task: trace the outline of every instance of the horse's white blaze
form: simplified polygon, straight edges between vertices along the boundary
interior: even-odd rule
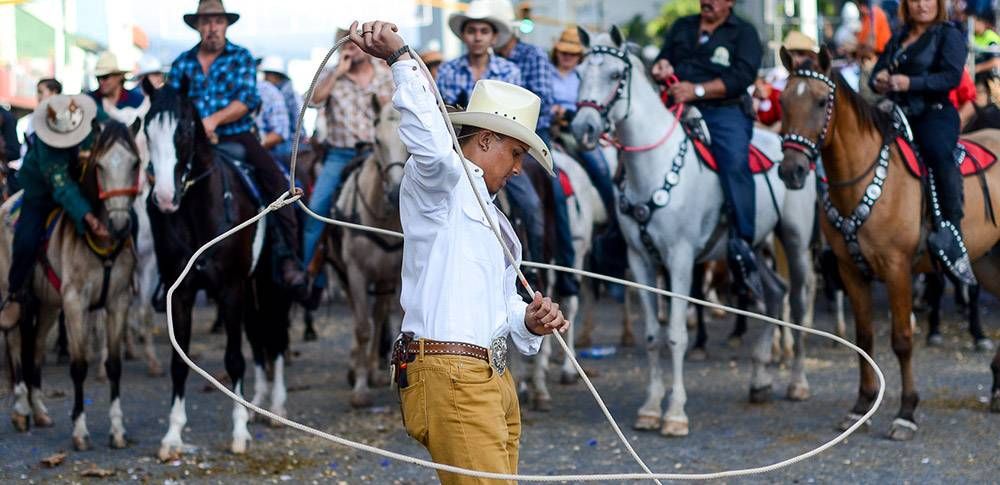
[[[174,178],[174,173],[178,162],[174,142],[174,135],[178,122],[173,114],[165,112],[154,117],[148,124],[147,128],[150,159],[155,177],[155,184],[153,192],[157,203],[161,209],[168,210],[174,209],[173,201],[176,190]]]
[[[171,408],[168,431],[161,441],[161,446],[180,449],[183,445],[181,436],[187,420],[186,415],[184,398],[175,398]]]
[[[121,409],[120,398],[116,398],[112,403],[109,410],[110,426],[110,432],[112,436],[117,437],[125,436],[124,435],[126,431],[123,424],[123,413]]]
[[[14,406],[14,410],[18,415],[26,416],[31,413],[31,408],[29,402],[28,389],[25,383],[23,381],[16,384],[14,390],[15,399]]]
[[[286,414],[285,404],[287,400],[287,392],[284,375],[284,370],[283,355],[278,355],[274,363],[274,384],[271,401],[271,411],[282,416]]]
[[[89,434],[86,423],[86,417],[85,412],[81,412],[81,413],[74,421],[74,425],[72,435],[75,438],[86,438]]]
[[[48,414],[48,410],[43,401],[42,396],[42,390],[39,388],[34,388],[30,396],[31,405],[32,411],[36,414]]]
[[[799,82],[797,86],[795,92],[796,96],[801,96],[805,93],[806,89],[807,86],[805,82]]]
[[[233,423],[233,432],[232,451],[235,453],[241,453],[245,452],[247,444],[252,438],[248,430],[247,424],[249,420],[249,413],[246,407],[234,401],[234,405],[232,413]],[[242,398],[241,386],[239,382],[233,384],[237,394]]]

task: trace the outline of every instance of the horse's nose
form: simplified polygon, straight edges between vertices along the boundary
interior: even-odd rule
[[[157,207],[164,213],[171,213],[176,211],[177,209],[173,199],[173,194],[160,190],[154,192]]]

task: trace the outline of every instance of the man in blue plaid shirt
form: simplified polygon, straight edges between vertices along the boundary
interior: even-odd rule
[[[224,143],[237,143],[245,149],[247,163],[254,167],[255,177],[268,201],[275,199],[288,190],[288,180],[278,164],[263,147],[254,132],[254,118],[252,114],[261,104],[256,82],[256,61],[247,49],[226,40],[227,27],[239,19],[239,14],[226,12],[220,0],[200,2],[197,13],[184,15],[185,23],[199,32],[202,41],[194,47],[183,53],[173,62],[168,80],[172,87],[179,90],[186,86],[186,94],[195,105],[209,139]],[[304,299],[307,279],[296,251],[300,247],[298,225],[292,206],[286,206],[276,212],[283,229],[280,233],[285,239],[277,242],[275,249],[281,256],[282,283],[299,297]]]

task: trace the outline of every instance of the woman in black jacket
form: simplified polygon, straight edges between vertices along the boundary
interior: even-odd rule
[[[940,207],[940,223],[927,239],[932,253],[939,259],[952,275],[964,283],[971,284],[975,282],[960,230],[960,223],[963,216],[963,183],[961,174],[954,162],[954,152],[960,130],[960,120],[956,110],[948,99],[948,93],[959,84],[967,54],[966,42],[960,30],[947,20],[945,0],[903,0],[900,6],[900,14],[903,24],[886,46],[875,67],[870,83],[875,91],[888,97],[901,107],[912,127],[915,141],[925,163],[932,173]]]

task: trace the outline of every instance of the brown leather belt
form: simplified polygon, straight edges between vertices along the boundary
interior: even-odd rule
[[[422,341],[424,355],[453,355],[473,357],[484,361],[488,363],[490,362],[488,349],[476,345],[459,342],[436,341],[434,340],[424,339],[410,342],[406,348],[407,354],[417,356],[420,354]]]

